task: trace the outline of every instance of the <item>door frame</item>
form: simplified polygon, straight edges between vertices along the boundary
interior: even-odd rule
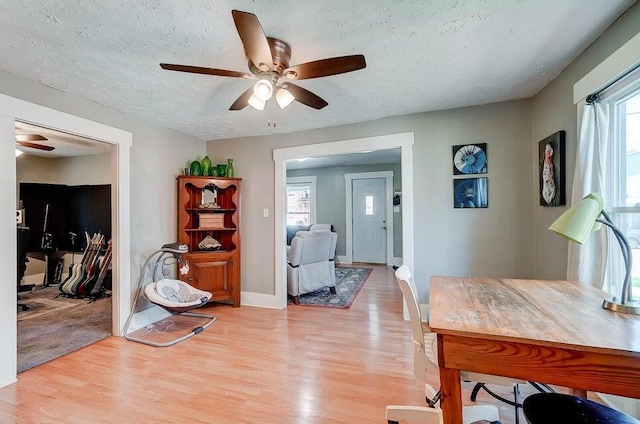
[[[112,231],[114,235],[114,255],[113,264],[115,271],[113,277],[112,316],[112,331],[114,335],[121,335],[123,325],[130,311],[131,300],[130,245],[130,149],[132,145],[132,133],[96,122],[5,95],[0,93],[0,134],[2,138],[0,145],[0,173],[3,189],[0,194],[0,252],[14,252],[17,241],[15,222],[16,178],[15,145],[15,124],[16,120],[105,142],[114,145],[111,156],[111,172],[113,177],[112,202]],[[0,387],[16,382],[17,372],[17,330],[16,325],[17,311],[15,307],[17,288],[15,284],[0,285],[0,328],[9,329],[1,335],[0,356],[4,358],[0,367]],[[0,255],[0,268],[8,280],[15,281],[17,277],[14,255]]]
[[[393,251],[393,242],[394,238],[393,227],[393,208],[391,204],[393,196],[393,171],[379,171],[375,172],[352,173],[343,175],[345,179],[346,207],[345,213],[346,217],[346,232],[345,236],[346,250],[346,263],[353,264],[353,198],[352,181],[358,179],[364,179],[385,178],[386,182],[385,187],[386,221],[387,226],[386,237],[386,265],[389,266],[393,265],[394,252]]]
[[[274,169],[274,254],[274,296],[264,295],[259,298],[262,306],[283,309],[287,307],[286,224],[286,161],[295,159],[355,153],[366,151],[401,148],[401,171],[403,190],[402,224],[403,242],[403,262],[413,269],[414,265],[414,248],[413,159],[414,132],[393,134],[305,145],[293,147],[273,149]]]

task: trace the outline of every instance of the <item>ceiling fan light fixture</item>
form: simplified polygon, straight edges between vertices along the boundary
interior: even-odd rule
[[[268,100],[272,97],[273,93],[273,84],[267,79],[260,79],[254,86],[253,90],[254,92],[254,96],[263,102]]]
[[[276,100],[281,109],[283,109],[289,105],[295,98],[287,89],[283,88],[279,88],[276,93]]]
[[[264,108],[266,102],[265,101],[260,99],[254,94],[248,99],[248,104],[254,108],[261,111],[265,109]]]

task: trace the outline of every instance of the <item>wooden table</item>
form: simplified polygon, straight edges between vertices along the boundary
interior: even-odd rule
[[[584,391],[588,390],[640,398],[640,316],[616,313],[604,309],[600,306],[607,294],[590,286],[576,282],[483,278],[431,277],[429,328],[438,334],[438,348],[444,424],[462,424],[460,370],[472,371],[564,386]]]

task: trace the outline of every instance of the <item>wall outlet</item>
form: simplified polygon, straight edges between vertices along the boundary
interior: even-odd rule
[[[264,218],[268,218],[269,216],[269,209],[267,208],[263,208],[263,216]]]

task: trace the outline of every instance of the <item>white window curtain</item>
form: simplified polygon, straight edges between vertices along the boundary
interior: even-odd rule
[[[575,170],[573,183],[571,203],[573,205],[590,193],[597,192],[603,195],[606,204],[610,204],[605,177],[609,161],[607,157],[610,137],[609,129],[610,123],[610,107],[608,103],[595,102],[584,106],[581,124],[579,131]],[[592,285],[607,292],[611,292],[611,287],[604,287],[608,247],[606,226],[599,231],[593,232],[582,245],[575,243],[569,243],[567,274],[567,280],[578,280]]]

